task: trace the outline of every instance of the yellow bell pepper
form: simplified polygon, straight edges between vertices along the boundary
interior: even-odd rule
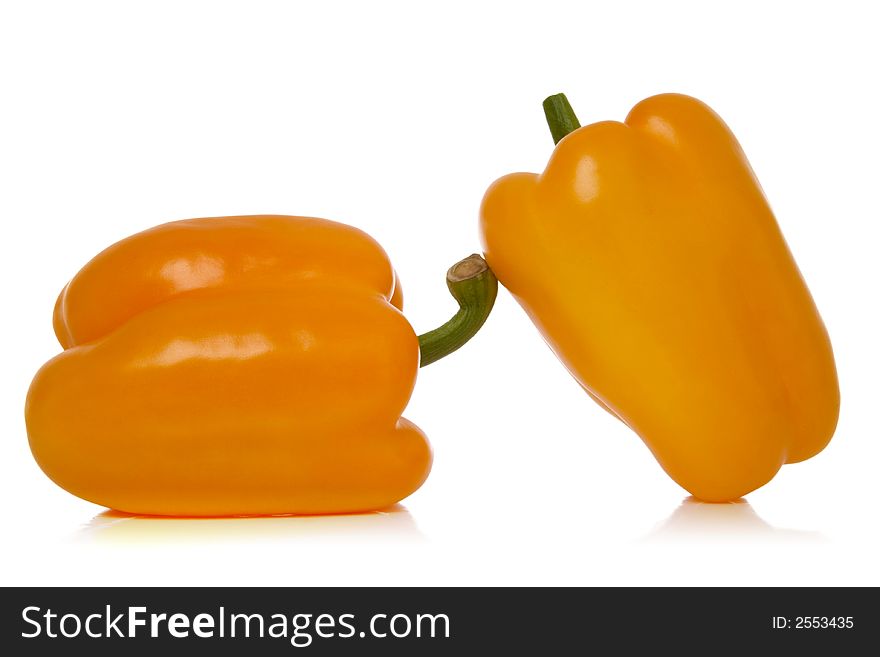
[[[403,499],[423,483],[431,467],[431,449],[421,429],[400,416],[413,390],[417,369],[454,351],[475,334],[488,315],[495,298],[496,281],[480,256],[470,256],[449,270],[446,281],[461,310],[444,326],[418,337],[402,314],[401,287],[384,251],[371,237],[352,227],[323,219],[277,216],[256,216],[187,220],[162,225],[120,241],[91,260],[62,291],[55,308],[54,327],[64,350],[36,374],[27,397],[26,420],[32,453],[46,474],[67,491],[96,503],[131,513],[191,516],[339,513],[380,509]]]
[[[673,94],[654,96],[635,105],[624,122],[606,121],[582,127],[562,94],[545,100],[545,111],[557,146],[543,174],[518,173],[501,178],[486,192],[481,211],[481,229],[486,259],[500,281],[518,300],[567,369],[593,398],[638,433],[669,475],[697,498],[708,501],[733,500],[767,483],[784,463],[800,462],[822,451],[833,435],[838,417],[839,394],[835,363],[826,329],[759,184],[734,135],[710,108],[694,98]]]

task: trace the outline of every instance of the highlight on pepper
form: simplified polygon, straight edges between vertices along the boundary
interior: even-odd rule
[[[803,461],[823,450],[835,431],[839,408],[839,388],[831,344],[821,318],[759,184],[737,140],[719,116],[699,100],[675,93],[648,98],[634,107],[624,122],[606,121],[582,127],[564,95],[558,94],[544,101],[545,113],[556,147],[543,174],[517,173],[496,180],[483,199],[480,222],[485,257],[498,278],[527,312],[561,361],[590,397],[636,432],[674,480],[702,501],[732,501],[769,482],[783,464]]]
[[[356,228],[323,219],[281,216],[247,216],[185,220],[161,225],[118,242],[87,263],[62,291],[55,306],[54,329],[64,351],[44,365],[34,377],[26,401],[26,421],[31,450],[42,470],[61,487],[86,500],[129,513],[186,516],[313,514],[367,511],[390,506],[416,491],[428,475],[432,460],[431,447],[421,429],[401,416],[414,387],[418,368],[454,352],[479,330],[493,307],[498,284],[482,258],[474,254],[450,268],[446,282],[460,310],[441,328],[417,336],[403,314],[401,285],[384,251],[372,238]]]

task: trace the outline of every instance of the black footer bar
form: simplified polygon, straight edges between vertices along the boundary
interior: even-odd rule
[[[0,644],[5,655],[60,654],[62,650],[87,650],[90,656],[151,654],[172,655],[306,654],[315,655],[375,654],[390,655],[443,655],[459,649],[513,650],[517,654],[575,654],[634,654],[646,648],[672,654],[710,654],[718,652],[808,648],[836,650],[840,655],[875,643],[878,616],[875,589],[857,588],[232,588],[3,588]]]

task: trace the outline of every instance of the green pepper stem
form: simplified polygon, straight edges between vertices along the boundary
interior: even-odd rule
[[[565,95],[562,92],[548,97],[543,102],[543,107],[547,122],[551,132],[555,144],[557,144],[568,134],[581,127],[578,119]]]
[[[423,367],[448,355],[460,348],[476,334],[489,316],[497,295],[497,279],[481,255],[473,254],[452,266],[448,271],[446,277],[448,289],[459,305],[459,309],[451,319],[438,328],[418,336],[420,348],[420,367]]]

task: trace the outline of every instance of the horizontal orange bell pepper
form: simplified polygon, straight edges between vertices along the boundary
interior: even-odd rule
[[[433,455],[424,433],[401,415],[413,390],[418,367],[451,353],[476,333],[491,309],[498,285],[482,258],[473,255],[454,266],[447,275],[449,289],[462,307],[449,323],[418,338],[403,315],[401,287],[384,251],[372,238],[352,227],[321,219],[277,216],[255,216],[188,220],[165,224],[123,240],[96,256],[66,285],[56,304],[53,326],[64,350],[37,373],[27,397],[26,420],[32,453],[47,475],[66,490],[89,501],[130,513],[195,516],[340,513],[378,509],[395,503],[419,488],[429,472]]]
[[[767,483],[784,463],[803,461],[823,449],[836,429],[840,390],[827,331],[753,172],[732,132],[710,108],[692,97],[670,94],[652,97],[636,105],[623,123],[608,121],[582,127],[562,94],[545,100],[545,111],[557,146],[543,174],[518,173],[501,178],[486,192],[481,211],[481,229],[486,259],[500,281],[517,299],[571,374],[593,398],[639,434],[669,475],[697,498],[708,501],[733,500]]]

